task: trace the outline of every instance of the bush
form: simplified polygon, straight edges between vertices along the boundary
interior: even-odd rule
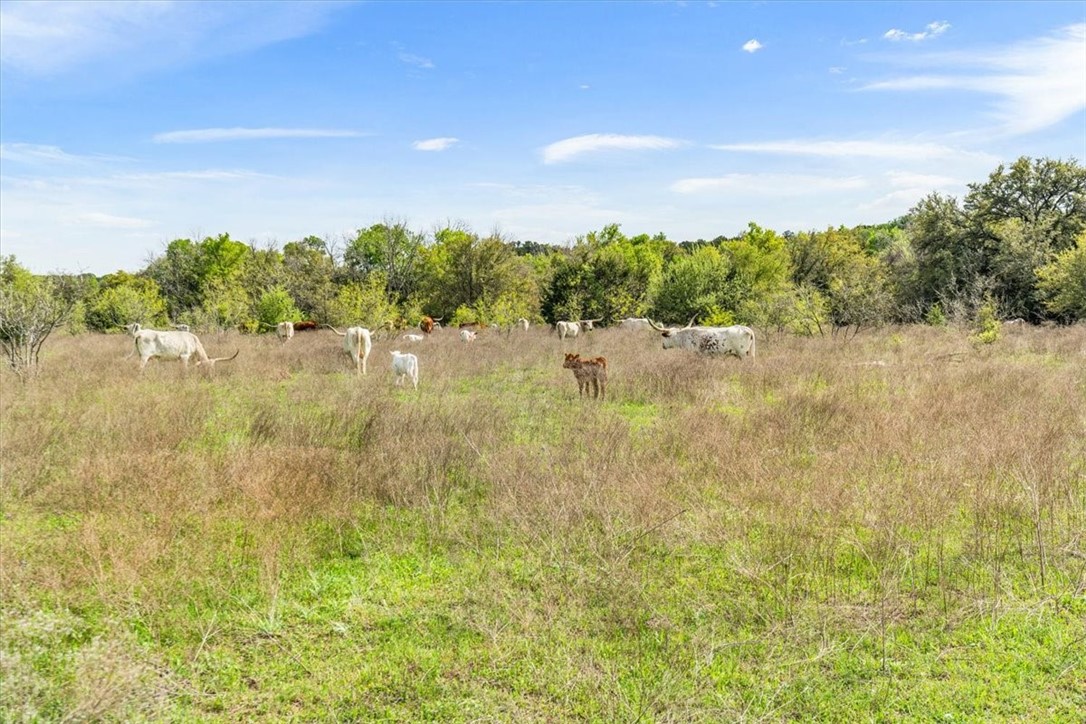
[[[286,321],[300,321],[302,316],[290,294],[285,289],[277,288],[263,293],[254,306],[253,315],[255,321],[259,324],[261,329],[267,328],[274,329],[278,323]]]
[[[994,302],[988,300],[978,311],[974,322],[975,334],[970,337],[975,342],[982,344],[992,344],[999,339],[1001,330]]]
[[[946,326],[948,322],[947,317],[942,308],[941,304],[935,302],[929,309],[925,315],[925,323],[931,326],[942,327]]]

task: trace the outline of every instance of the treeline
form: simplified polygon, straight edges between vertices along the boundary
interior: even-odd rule
[[[262,248],[222,236],[174,240],[142,270],[58,281],[72,305],[68,326],[108,332],[135,320],[149,327],[183,322],[196,329],[233,328],[259,333],[284,320],[311,319],[336,325],[363,324],[375,328],[392,319],[413,325],[425,314],[448,320],[508,324],[520,317],[551,323],[561,319],[602,318],[605,324],[629,316],[648,316],[665,322],[742,323],[761,328],[811,334],[897,322],[972,320],[983,308],[988,316],[1069,323],[1086,318],[1086,169],[1076,161],[1022,158],[1008,167],[1001,165],[983,182],[971,184],[964,200],[932,193],[901,218],[875,226],[778,233],[751,223],[742,235],[676,243],[662,234],[626,236],[616,224],[585,234],[568,247],[513,240],[456,226],[423,233],[392,219],[359,230],[354,237],[335,241],[312,236],[277,247]],[[14,258],[3,259],[0,280],[7,299],[25,276]]]

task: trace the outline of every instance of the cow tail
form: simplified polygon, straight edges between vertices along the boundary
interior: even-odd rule
[[[750,355],[753,363],[756,361],[756,337],[752,330],[751,340],[751,344]]]

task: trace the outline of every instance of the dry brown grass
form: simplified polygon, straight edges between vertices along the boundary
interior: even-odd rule
[[[947,617],[964,616],[979,602],[1083,595],[1086,513],[1086,328],[1014,330],[993,346],[977,348],[955,331],[912,327],[863,335],[851,341],[776,337],[760,340],[757,364],[661,350],[657,335],[598,331],[564,344],[543,329],[460,342],[454,330],[441,330],[414,347],[394,339],[375,343],[365,378],[356,378],[336,336],[328,332],[300,333],[283,346],[274,337],[204,336],[209,355],[242,353],[209,373],[155,361],[141,377],[128,353],[129,339],[116,336],[58,338],[46,348],[41,378],[26,387],[4,372],[0,410],[4,516],[2,590],[8,615],[54,606],[95,606],[165,625],[179,606],[235,594],[240,580],[252,580],[273,611],[284,571],[299,570],[356,544],[359,511],[387,506],[420,512],[437,544],[479,550],[511,536],[560,562],[595,560],[603,578],[588,577],[606,594],[640,600],[651,585],[631,560],[646,545],[711,548],[768,603],[756,616],[787,621],[801,601],[817,605],[825,618],[878,628],[907,615],[922,588],[936,586]],[[583,404],[561,364],[565,351],[608,357],[610,380],[606,404]],[[393,388],[390,349],[411,349],[421,360],[418,392]],[[136,675],[107,673],[124,702]],[[84,691],[71,707],[95,705]],[[712,626],[691,635],[712,638]]]

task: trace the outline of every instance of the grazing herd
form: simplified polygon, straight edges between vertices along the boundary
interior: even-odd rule
[[[684,327],[665,327],[647,318],[625,318],[616,325],[618,329],[628,331],[656,330],[661,333],[663,349],[686,349],[708,356],[733,356],[755,360],[756,347],[754,331],[748,327],[735,325],[726,327],[694,326],[694,318]],[[172,331],[144,330],[137,322],[124,327],[134,340],[142,372],[151,358],[178,359],[187,367],[189,359],[196,356],[196,366],[205,365],[210,368],[217,362],[235,360],[240,350],[230,357],[210,358],[199,339],[184,325],[175,325]],[[608,364],[605,357],[582,358],[578,353],[566,353],[562,367],[572,371],[577,382],[580,397],[606,398]],[[372,346],[372,331],[360,326],[349,327],[342,332],[328,324],[323,324],[343,340],[343,351],[352,361],[357,375],[365,375]],[[395,385],[400,386],[408,380],[417,391],[419,380],[419,361],[416,354],[391,351]],[[554,328],[560,340],[573,339],[594,329],[598,318],[573,321],[558,321]],[[403,341],[418,344],[440,327],[440,318],[425,316],[419,324],[420,334],[409,333],[402,336]],[[276,337],[284,344],[300,329],[316,329],[318,323],[284,321],[275,326]],[[466,344],[475,341],[484,327],[476,322],[459,324],[459,339]],[[506,329],[507,333],[514,329],[529,330],[529,320],[522,318]],[[501,331],[499,325],[490,325],[491,329]]]

